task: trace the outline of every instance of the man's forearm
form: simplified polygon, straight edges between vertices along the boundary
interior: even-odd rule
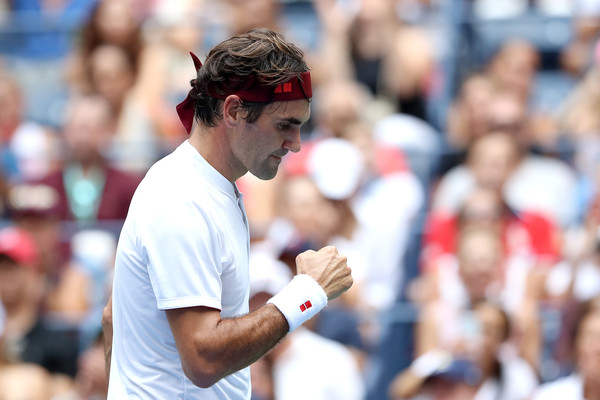
[[[273,305],[266,305],[256,310],[252,313],[240,318],[224,319],[219,322],[216,334],[222,337],[229,344],[223,348],[225,360],[229,360],[226,364],[230,366],[229,371],[225,371],[225,375],[227,375],[248,366],[256,361],[273,348],[281,340],[288,334],[288,324],[282,313]],[[226,335],[230,335],[229,339]]]
[[[218,311],[214,311],[207,318],[206,309],[194,308],[168,311],[167,315],[175,336],[185,373],[193,383],[201,387],[208,387],[224,377],[248,366],[260,358],[277,344],[288,332],[288,324],[286,318],[274,305],[270,304],[261,307],[245,316],[233,318],[220,319]],[[215,315],[218,319],[214,320]]]

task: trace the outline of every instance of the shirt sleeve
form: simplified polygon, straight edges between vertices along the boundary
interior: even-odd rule
[[[150,280],[157,302],[158,309],[162,310],[198,306],[205,306],[221,310],[222,241],[208,213],[197,204],[190,201],[167,209],[157,215],[154,221],[148,225],[146,230],[142,235],[142,249],[147,258]]]

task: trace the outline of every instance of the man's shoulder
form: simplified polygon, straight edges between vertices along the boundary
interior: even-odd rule
[[[138,210],[133,214],[140,215],[144,218],[166,212],[169,214],[186,209],[190,206],[201,209],[207,207],[218,208],[221,200],[216,191],[210,188],[214,187],[199,173],[188,167],[188,163],[178,158],[172,153],[157,162],[150,168],[138,187],[133,197],[130,210]]]
[[[168,195],[178,188],[182,189],[186,187],[185,182],[189,180],[189,171],[186,172],[184,160],[175,151],[159,160],[151,166],[142,180],[139,187],[141,191],[150,192],[156,192],[162,195]]]

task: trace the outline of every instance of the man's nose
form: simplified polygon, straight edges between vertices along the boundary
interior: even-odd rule
[[[292,152],[296,153],[300,151],[301,149],[300,129],[299,127],[297,128],[292,130],[289,135],[287,135],[286,139],[283,145],[284,148]]]

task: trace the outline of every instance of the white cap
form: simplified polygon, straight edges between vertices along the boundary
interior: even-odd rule
[[[91,230],[83,230],[78,232],[72,237],[71,242],[73,257],[78,261],[85,264],[86,267],[94,269],[94,272],[101,272],[112,266],[116,250],[116,241],[115,236],[107,231],[93,229]]]
[[[374,137],[376,142],[386,144],[407,151],[411,151],[422,152],[426,154],[435,154],[439,146],[439,134],[434,130],[432,126],[420,119],[410,115],[404,114],[392,114],[381,119],[375,124],[374,131]]]
[[[308,157],[308,171],[320,192],[326,197],[330,199],[339,200],[346,199],[352,196],[357,189],[364,172],[365,166],[364,160],[359,150],[350,142],[346,140],[337,138],[328,138],[317,142],[311,151]]]

